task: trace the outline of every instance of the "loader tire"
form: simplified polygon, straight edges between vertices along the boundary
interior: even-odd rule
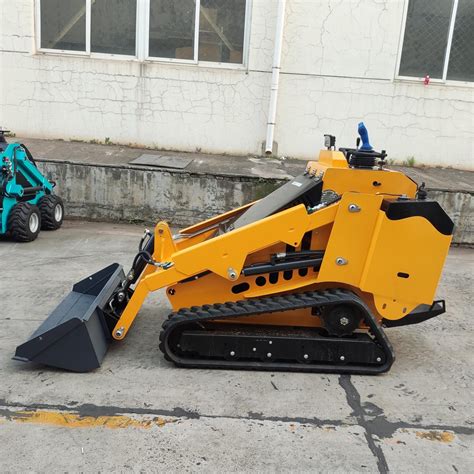
[[[8,219],[8,228],[12,239],[18,242],[30,242],[36,239],[40,231],[41,225],[41,213],[37,206],[31,204],[26,202],[21,202],[16,205],[11,212]]]
[[[39,208],[41,212],[41,216],[42,230],[56,230],[60,228],[62,224],[64,216],[64,207],[62,199],[56,195],[51,194],[45,196],[40,200],[39,204]]]

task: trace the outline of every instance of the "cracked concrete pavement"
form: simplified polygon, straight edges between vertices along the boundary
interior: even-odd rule
[[[0,240],[0,259],[4,270],[0,276],[1,299],[0,364],[0,466],[1,472],[50,471],[253,471],[472,472],[474,439],[472,399],[473,347],[472,298],[474,250],[452,248],[437,295],[447,300],[448,313],[420,325],[386,330],[398,357],[389,374],[375,377],[178,369],[166,362],[157,348],[160,324],[170,310],[162,291],[150,296],[126,340],[111,347],[100,369],[88,374],[74,374],[10,360],[16,346],[25,340],[78,280],[116,260],[129,267],[143,229],[136,226],[68,221],[59,232],[43,232],[35,243],[23,245]]]

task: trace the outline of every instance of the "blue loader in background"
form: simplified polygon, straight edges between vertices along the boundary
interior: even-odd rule
[[[64,207],[61,198],[53,193],[55,183],[50,181],[39,171],[31,154],[25,146],[18,143],[7,143],[5,136],[6,130],[0,130],[0,235],[6,235],[18,242],[29,242],[36,239],[41,229],[46,230],[55,230],[62,226],[64,214]]]

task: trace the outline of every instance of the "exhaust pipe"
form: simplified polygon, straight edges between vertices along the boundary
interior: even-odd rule
[[[121,265],[114,263],[74,285],[72,290],[26,342],[17,347],[13,359],[26,362],[28,361],[77,372],[86,372],[98,368],[101,364],[112,338],[111,333],[114,323],[111,317],[106,313],[109,300],[125,279],[125,274]]]

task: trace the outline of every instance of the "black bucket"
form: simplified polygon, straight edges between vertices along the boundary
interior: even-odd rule
[[[85,372],[98,368],[104,357],[112,337],[103,311],[109,299],[125,278],[122,266],[115,263],[75,284],[71,293],[65,297],[59,305],[31,336],[28,341],[17,347],[14,360],[29,361],[77,372]]]

